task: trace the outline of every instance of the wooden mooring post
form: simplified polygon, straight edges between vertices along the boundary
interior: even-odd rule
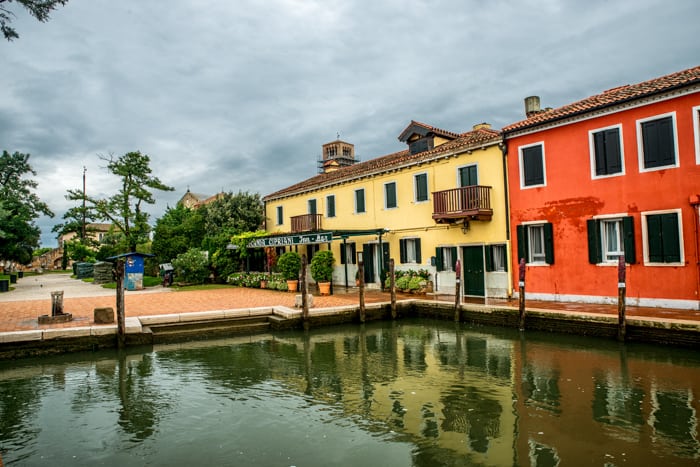
[[[618,260],[618,341],[624,342],[626,338],[626,268],[624,255],[621,255]]]
[[[395,263],[393,257],[389,261],[389,272],[390,286],[391,308],[391,315],[392,319],[396,319],[397,316],[396,301],[395,272]]]
[[[366,318],[365,305],[365,293],[364,270],[364,266],[363,259],[361,253],[358,253],[359,288],[359,314],[360,322],[364,323]]]
[[[459,322],[461,319],[461,309],[460,305],[461,291],[461,262],[457,258],[455,266],[456,279],[455,286],[455,303],[454,318],[455,322]]]
[[[302,300],[301,299],[302,307],[302,316],[303,326],[305,330],[309,330],[309,306],[307,294],[308,287],[307,282],[307,259],[306,255],[301,255],[300,281],[300,285]]]
[[[119,349],[124,349],[126,340],[125,323],[124,288],[125,265],[124,261],[121,259],[117,259],[115,267],[116,285],[116,301],[117,323],[117,344]]]
[[[524,332],[525,326],[526,313],[525,304],[525,281],[526,263],[524,258],[521,258],[519,264],[519,330]]]

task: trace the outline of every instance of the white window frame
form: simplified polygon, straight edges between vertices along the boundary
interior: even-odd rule
[[[461,180],[460,173],[461,169],[464,169],[470,167],[476,167],[477,181],[476,185],[479,185],[480,181],[480,174],[479,167],[478,163],[472,163],[468,164],[465,164],[457,167],[455,172],[456,176],[456,182],[455,186],[457,187],[461,187]]]
[[[692,108],[692,119],[694,131],[695,152],[696,160],[696,164],[700,165],[700,106],[696,106]]]
[[[429,181],[428,172],[422,172],[420,173],[416,173],[413,178],[414,182],[414,203],[418,204],[430,202],[430,196]],[[425,175],[426,185],[426,194],[427,196],[425,200],[418,200],[418,188],[417,177],[421,175]]]
[[[608,219],[601,219],[600,225],[601,233],[600,231],[602,263],[610,263],[617,264],[619,260],[619,257],[624,255],[624,242],[622,220],[621,218],[612,218]],[[616,238],[618,250],[614,251],[608,249],[608,233],[606,228],[608,224],[615,225],[616,233]]]
[[[384,210],[393,210],[398,208],[398,185],[396,181],[392,180],[393,181],[388,181],[383,184],[384,204]],[[394,186],[394,193],[396,205],[391,207],[388,206],[387,186],[393,184]]]
[[[442,250],[443,266],[443,270],[439,272],[454,272],[452,264],[453,262],[451,257],[452,255],[452,249],[455,246],[438,246]]]
[[[683,230],[683,224],[682,209],[669,209],[671,210],[645,211],[640,213],[641,217],[643,248],[643,260],[645,266],[676,267],[685,265]],[[651,215],[668,214],[672,214],[674,212],[678,218],[679,238],[680,260],[679,262],[660,263],[658,262],[650,262],[648,248],[648,235],[647,216]]]
[[[679,167],[680,161],[679,157],[678,136],[676,113],[675,111],[667,113],[660,114],[640,119],[636,121],[639,173],[651,172],[661,170],[665,170],[671,168],[675,168]],[[644,165],[644,154],[642,128],[643,123],[664,118],[668,117],[672,117],[673,127],[674,149],[675,164],[663,166],[647,168]]]
[[[523,145],[518,147],[519,164],[520,186],[521,190],[535,188],[548,186],[547,185],[546,158],[545,153],[545,145],[544,141],[539,141],[534,143]],[[538,185],[525,185],[524,174],[523,154],[523,150],[535,146],[542,146],[542,161],[543,179],[543,183]]]
[[[494,267],[491,273],[502,273],[506,272],[506,263],[508,262],[507,253],[507,245],[503,243],[499,243],[495,244],[490,244],[486,247],[491,249],[491,253],[492,265],[493,267],[495,264],[495,255],[496,247],[502,251],[502,264],[499,269]]]
[[[616,124],[605,127],[589,130],[589,146],[591,169],[591,179],[601,179],[625,175],[624,141],[622,124]],[[594,134],[611,129],[618,129],[619,135],[619,140],[621,164],[621,171],[613,174],[597,175],[596,172],[596,156]]]

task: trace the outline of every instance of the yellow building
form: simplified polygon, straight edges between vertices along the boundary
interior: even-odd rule
[[[459,134],[412,121],[399,136],[399,140],[407,144],[406,150],[354,164],[354,145],[339,140],[323,145],[322,173],[264,197],[267,231],[272,235],[257,245],[293,248],[310,258],[320,249],[331,249],[337,259],[333,279],[336,285],[354,285],[360,252],[365,266],[365,282],[371,287],[380,287],[380,280],[388,269],[389,259],[394,258],[396,270],[428,270],[437,293],[455,293],[456,265],[460,262],[464,296],[506,297],[511,295],[509,263],[510,250],[502,136],[487,124],[475,125],[471,131]]]

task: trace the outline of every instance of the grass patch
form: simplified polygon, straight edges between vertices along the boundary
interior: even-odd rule
[[[82,281],[88,283],[92,283],[94,282],[94,278],[90,277],[86,278],[83,278]]]

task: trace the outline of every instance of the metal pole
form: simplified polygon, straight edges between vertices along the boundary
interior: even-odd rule
[[[82,230],[81,235],[82,233],[81,239],[84,241],[86,237],[86,168],[84,165],[83,170],[83,189],[82,212]]]
[[[395,262],[392,257],[389,261],[389,273],[390,285],[391,307],[391,313],[392,319],[396,319],[397,315],[396,304],[396,298],[395,275]]]
[[[526,266],[525,259],[521,257],[519,265],[519,330],[524,332],[525,326],[526,311],[525,308],[525,278]]]
[[[618,341],[624,342],[626,338],[626,299],[625,301],[626,293],[626,269],[624,255],[621,255],[618,260]]]

